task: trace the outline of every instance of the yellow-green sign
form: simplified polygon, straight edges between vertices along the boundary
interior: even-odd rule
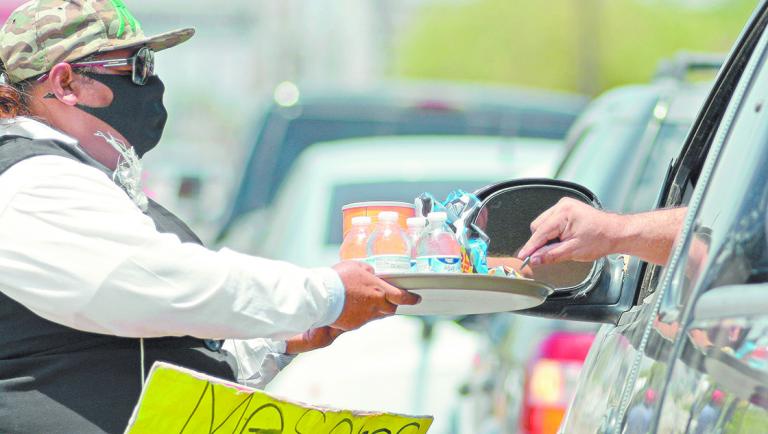
[[[231,434],[239,433],[284,434],[425,434],[432,423],[432,417],[415,417],[387,413],[365,412],[312,406],[276,398],[264,392],[219,379],[166,363],[157,362],[153,366],[141,396],[125,434],[185,434],[212,433]]]

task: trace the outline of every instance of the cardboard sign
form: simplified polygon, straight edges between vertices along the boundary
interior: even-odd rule
[[[312,406],[273,397],[267,393],[166,363],[158,362],[153,365],[144,389],[126,430],[126,434],[150,434],[163,433],[196,434],[200,433],[323,434],[425,434],[433,422],[433,417],[416,417],[385,413],[363,412]]]

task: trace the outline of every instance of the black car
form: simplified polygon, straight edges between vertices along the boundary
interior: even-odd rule
[[[524,312],[531,315],[603,323],[583,369],[576,393],[560,431],[564,433],[768,433],[768,110],[764,109],[768,93],[768,4],[761,2],[730,53],[685,140],[682,149],[669,168],[657,206],[664,207],[687,207],[687,216],[666,266],[652,266],[632,257],[602,258],[592,263],[566,263],[542,273],[558,288],[539,306]],[[557,180],[536,179],[507,181],[477,192],[483,200],[482,221],[498,253],[512,255],[530,236],[529,224],[533,219],[563,197],[570,197],[600,207],[600,201],[590,190],[578,184]]]

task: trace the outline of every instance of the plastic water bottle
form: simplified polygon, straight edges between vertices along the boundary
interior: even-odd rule
[[[416,264],[417,254],[416,247],[425,230],[427,222],[427,219],[423,217],[412,217],[407,219],[407,225],[408,229],[407,233],[411,244],[411,271],[416,271]]]
[[[417,245],[417,261],[416,272],[422,272],[449,273],[461,273],[460,247],[454,232],[447,226],[447,216],[445,212],[434,212],[429,214],[427,218],[429,222],[427,229],[420,239]]]
[[[371,218],[367,216],[358,216],[351,219],[352,226],[345,237],[341,245],[339,254],[341,260],[356,260],[366,262],[367,254],[367,244],[371,231]]]
[[[392,274],[405,273],[410,272],[411,245],[407,235],[398,224],[399,216],[397,212],[392,212],[386,211],[379,213],[377,224],[368,241],[367,248],[368,257],[377,274]]]

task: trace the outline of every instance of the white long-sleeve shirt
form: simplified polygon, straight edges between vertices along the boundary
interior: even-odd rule
[[[239,356],[239,380],[261,386],[286,362],[277,355],[285,350],[285,344],[272,339],[284,339],[312,328],[332,324],[340,314],[344,301],[344,289],[337,273],[331,269],[304,269],[288,263],[249,256],[226,249],[213,251],[192,243],[182,243],[175,235],[159,233],[153,223],[103,171],[63,157],[39,156],[19,162],[0,177],[0,291],[44,318],[79,330],[128,337],[192,336],[215,339],[237,339],[225,344],[225,349]]]

